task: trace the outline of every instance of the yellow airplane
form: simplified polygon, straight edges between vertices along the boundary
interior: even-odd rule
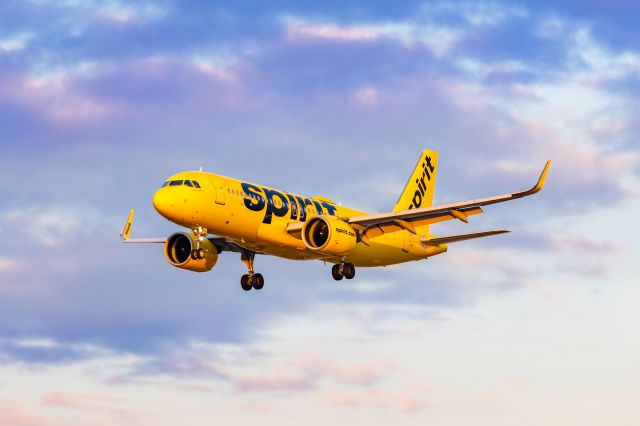
[[[124,243],[163,243],[165,259],[175,267],[197,272],[211,271],[222,251],[238,252],[249,271],[241,277],[241,286],[245,291],[264,288],[264,277],[254,271],[254,254],[266,254],[294,260],[321,260],[333,264],[332,275],[335,280],[355,278],[355,266],[368,267],[383,266],[423,259],[446,252],[449,243],[501,234],[510,231],[498,230],[442,237],[430,234],[430,224],[456,219],[466,223],[469,217],[483,212],[482,206],[511,200],[535,194],[543,188],[550,163],[546,164],[535,186],[525,191],[444,205],[432,205],[438,162],[438,152],[424,150],[393,211],[380,214],[370,214],[336,204],[328,198],[317,196],[307,197],[203,171],[178,173],[163,183],[153,196],[153,207],[166,219],[190,230],[190,232],[177,232],[166,238],[130,238],[134,211],[131,210],[121,235]]]

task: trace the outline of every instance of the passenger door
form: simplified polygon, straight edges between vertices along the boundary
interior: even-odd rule
[[[223,205],[225,204],[225,197],[226,187],[221,179],[220,179],[216,177],[211,177],[211,179],[212,183],[215,188],[216,197],[214,201],[218,204]]]

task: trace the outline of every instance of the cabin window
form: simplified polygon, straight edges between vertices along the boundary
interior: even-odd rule
[[[183,184],[183,180],[174,180],[169,183],[169,186],[181,186]]]

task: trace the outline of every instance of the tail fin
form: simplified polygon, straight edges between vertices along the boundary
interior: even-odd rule
[[[434,151],[424,150],[421,155],[418,162],[405,187],[393,211],[404,210],[430,206],[433,204],[433,198],[438,162],[438,153]]]

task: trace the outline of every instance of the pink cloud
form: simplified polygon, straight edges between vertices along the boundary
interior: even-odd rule
[[[332,406],[351,407],[360,407],[366,404],[366,400],[364,395],[358,395],[352,392],[348,392],[336,389],[325,392],[324,399],[326,403]]]
[[[113,103],[109,103],[104,100],[79,92],[72,87],[73,77],[69,74],[62,74],[54,77],[41,78],[32,76],[14,76],[3,79],[4,84],[0,85],[0,95],[16,104],[24,106],[37,112],[53,122],[72,123],[100,121],[115,116],[119,110]]]
[[[234,386],[238,391],[261,392],[272,392],[285,391],[297,392],[309,390],[315,386],[312,379],[305,377],[282,377],[274,375],[269,376],[254,376],[235,379],[232,381]]]
[[[317,376],[329,377],[342,383],[354,386],[367,386],[379,381],[384,377],[383,371],[389,371],[392,367],[389,365],[377,365],[365,363],[340,363],[312,356],[301,356],[294,362],[305,370]]]
[[[140,413],[129,409],[127,406],[129,402],[123,398],[100,394],[81,393],[59,392],[52,392],[42,396],[40,401],[42,405],[81,411],[95,412],[96,411],[108,413],[122,420],[133,421],[139,421],[144,416]]]
[[[325,403],[331,406],[350,408],[376,408],[396,412],[410,413],[424,411],[432,406],[427,400],[423,388],[408,387],[400,390],[391,391],[384,389],[369,389],[361,392],[355,391],[345,391],[341,389],[330,389],[324,392],[322,398]]]
[[[308,24],[296,22],[291,22],[286,27],[286,31],[288,39],[311,38],[316,38],[341,41],[366,41],[375,40],[379,35],[373,29],[362,26],[340,26],[332,24]]]
[[[276,406],[272,404],[264,403],[251,403],[247,404],[243,404],[238,407],[241,411],[252,413],[270,413],[276,411]]]
[[[52,422],[39,416],[35,415],[25,408],[19,401],[1,396],[0,397],[0,425],[15,426],[51,426]]]
[[[591,254],[603,255],[616,254],[623,248],[621,246],[607,241],[598,241],[580,236],[566,236],[564,237],[551,237],[552,244],[557,248],[561,250],[574,251],[582,251]]]
[[[379,95],[378,91],[374,88],[370,87],[364,87],[357,90],[353,93],[353,98],[356,103],[363,106],[374,106],[378,104],[379,100]]]

